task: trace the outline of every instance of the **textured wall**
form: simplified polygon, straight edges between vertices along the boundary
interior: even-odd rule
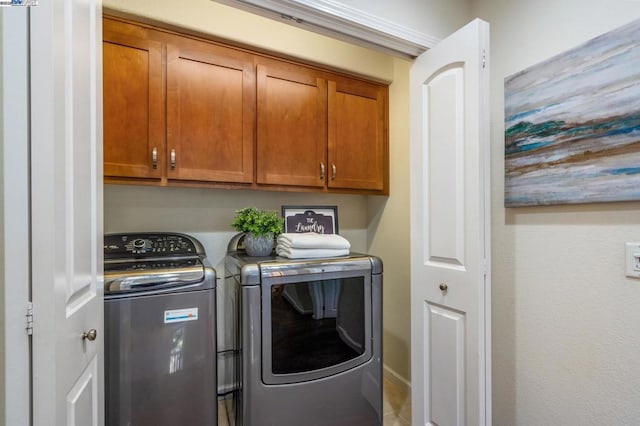
[[[531,1],[483,0],[476,3],[478,13],[491,24],[492,161],[493,355],[493,391],[494,425],[628,425],[640,423],[640,405],[638,355],[640,351],[640,281],[624,277],[624,241],[640,241],[640,202],[628,203],[507,209],[503,208],[504,170],[503,82],[505,77],[640,16],[640,2],[587,0]]]
[[[368,203],[368,213],[369,217],[367,235],[370,251],[384,259],[383,313],[383,344],[385,364],[401,377],[410,381],[410,295],[409,212],[409,124],[408,77],[410,62],[397,59],[394,67],[396,76],[390,88],[390,197],[370,197]]]

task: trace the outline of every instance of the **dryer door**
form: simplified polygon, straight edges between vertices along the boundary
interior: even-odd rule
[[[365,270],[308,274],[262,278],[263,381],[267,384],[294,383],[322,378],[353,368],[369,360],[372,354],[371,269]]]

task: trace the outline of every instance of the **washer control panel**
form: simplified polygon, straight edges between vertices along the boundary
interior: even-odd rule
[[[201,254],[201,249],[193,239],[186,235],[174,233],[137,233],[133,234],[109,234],[104,236],[104,252],[105,260],[116,259],[134,259],[164,257],[194,257]]]

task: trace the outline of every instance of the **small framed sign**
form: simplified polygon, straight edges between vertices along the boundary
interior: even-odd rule
[[[313,232],[321,234],[338,234],[338,221],[337,206],[282,206],[282,215],[284,219],[284,231],[287,233],[296,233]]]

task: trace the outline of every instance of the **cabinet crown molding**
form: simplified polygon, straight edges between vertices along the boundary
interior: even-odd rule
[[[403,26],[334,0],[211,0],[215,2],[258,14],[262,16],[365,47],[403,58],[413,59],[438,43],[440,39]]]

